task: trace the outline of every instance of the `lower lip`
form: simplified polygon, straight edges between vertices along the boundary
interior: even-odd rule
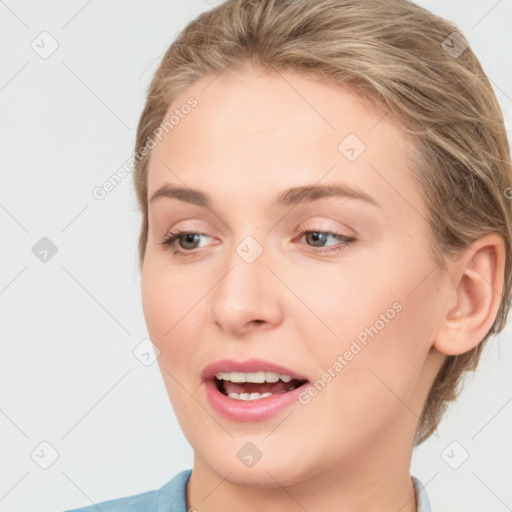
[[[212,407],[221,415],[229,420],[243,422],[259,421],[271,418],[287,407],[298,400],[298,396],[307,384],[306,383],[291,391],[285,392],[254,400],[245,401],[230,398],[218,390],[214,380],[209,380],[205,382],[207,399]]]

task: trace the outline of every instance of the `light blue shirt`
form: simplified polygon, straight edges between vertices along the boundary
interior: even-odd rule
[[[186,470],[181,472],[159,489],[131,496],[105,501],[97,504],[65,511],[66,512],[104,512],[187,512],[186,497],[186,486],[192,470]],[[416,493],[418,505],[417,512],[431,512],[428,497],[424,488],[420,481],[412,475],[412,480]]]

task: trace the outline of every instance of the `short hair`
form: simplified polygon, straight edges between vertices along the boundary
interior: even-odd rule
[[[512,292],[512,182],[510,152],[501,109],[492,87],[477,58],[456,25],[407,0],[228,0],[218,6],[199,15],[181,31],[165,53],[152,80],[138,125],[135,151],[138,156],[161,123],[175,97],[202,77],[215,76],[226,69],[243,70],[247,64],[268,71],[291,70],[317,77],[326,82],[349,87],[361,97],[384,109],[400,121],[413,140],[415,154],[411,162],[411,172],[427,203],[430,242],[433,258],[440,268],[446,268],[447,260],[479,238],[491,232],[499,234],[505,242],[506,254],[504,284],[500,306],[493,324],[481,343],[464,354],[447,356],[427,396],[416,432],[415,445],[420,444],[436,430],[449,402],[458,398],[464,372],[476,369],[485,340],[505,328]],[[148,233],[147,177],[151,152],[146,151],[135,163],[134,184],[142,218],[139,240],[139,264],[142,269]]]

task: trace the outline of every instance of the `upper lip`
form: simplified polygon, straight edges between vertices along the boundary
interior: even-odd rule
[[[260,359],[253,358],[243,361],[238,361],[229,359],[219,360],[207,365],[201,372],[201,378],[205,381],[213,379],[218,372],[241,372],[245,373],[262,371],[273,372],[290,376],[292,379],[305,380],[309,380],[304,376],[290,369],[272,362]]]

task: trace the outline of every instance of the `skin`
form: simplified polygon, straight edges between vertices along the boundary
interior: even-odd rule
[[[158,361],[176,416],[195,453],[192,473],[187,489],[187,505],[201,511],[244,511],[413,511],[417,509],[409,470],[414,436],[425,398],[446,354],[464,353],[480,341],[496,315],[502,283],[504,248],[499,237],[491,235],[475,244],[458,262],[449,262],[446,272],[436,266],[428,249],[428,209],[410,174],[412,145],[395,119],[360,99],[353,91],[321,82],[291,71],[272,74],[249,68],[202,79],[179,95],[169,109],[169,114],[193,95],[199,104],[152,149],[148,180],[148,197],[165,183],[199,189],[213,198],[211,209],[169,198],[160,198],[149,205],[149,234],[142,272],[143,308],[150,337],[161,352]],[[312,383],[342,355],[361,331],[372,325],[397,301],[403,308],[307,405],[295,403],[268,420],[246,423],[224,419],[208,404],[200,373],[207,364],[225,358],[244,361],[252,357],[273,361],[306,376]],[[359,188],[376,200],[380,207],[352,198],[325,198],[294,206],[275,207],[270,202],[280,191],[297,185],[344,183]],[[183,237],[174,247],[194,255],[182,258],[160,242],[175,229],[205,232],[193,245]],[[351,132],[364,142],[366,150],[352,163],[338,149],[338,144]],[[250,234],[264,250],[253,263],[247,264],[236,252],[237,246]],[[323,245],[297,231],[300,226],[312,231],[328,231],[357,238],[351,245],[329,236]],[[247,469],[235,455],[249,441],[263,453],[260,462]]]

